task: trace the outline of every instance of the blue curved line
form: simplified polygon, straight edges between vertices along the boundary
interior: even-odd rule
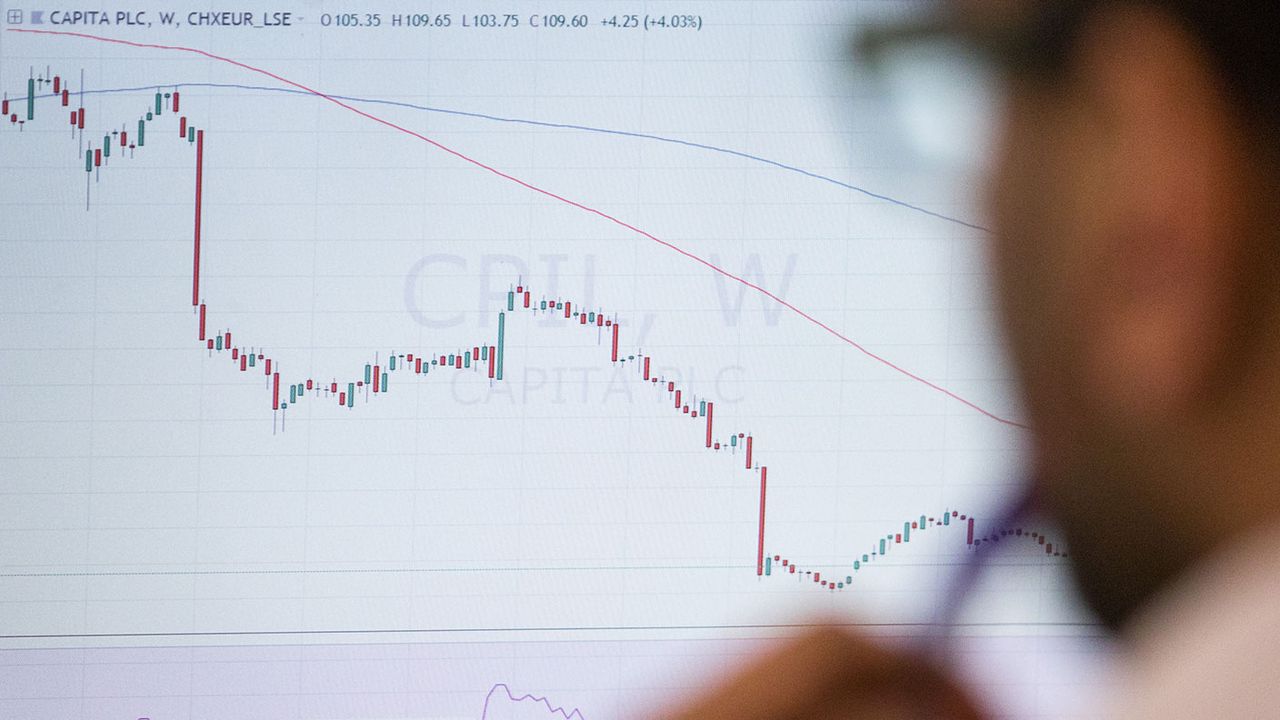
[[[653,134],[567,123],[562,123],[507,117],[475,112],[421,105],[400,101],[333,94],[327,96],[343,101],[399,107],[427,112],[499,122],[555,129],[573,130],[655,141],[724,154],[761,163],[860,193],[865,196],[971,229],[986,232],[985,227],[851,184],[838,179],[779,161],[729,148]],[[311,93],[291,88],[227,83],[193,83],[183,83],[76,91],[76,95],[114,94],[155,90],[163,88],[201,88],[230,89],[311,96]],[[36,95],[37,99],[60,96],[52,94]]]

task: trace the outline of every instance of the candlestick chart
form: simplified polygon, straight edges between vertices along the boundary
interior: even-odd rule
[[[270,404],[282,430],[287,409],[309,397],[327,400],[347,409],[354,408],[358,393],[367,399],[389,391],[391,378],[451,370],[482,373],[495,383],[503,380],[506,314],[522,311],[562,316],[567,326],[588,329],[607,350],[608,362],[619,365],[630,364],[642,382],[650,383],[669,395],[672,409],[696,421],[705,431],[704,448],[736,454],[740,446],[746,469],[759,475],[759,506],[756,575],[772,575],[774,562],[791,575],[798,571],[794,562],[765,552],[768,469],[753,457],[753,437],[743,432],[716,435],[713,423],[715,405],[651,370],[653,357],[620,350],[621,323],[601,310],[576,309],[572,300],[534,296],[534,291],[518,284],[507,292],[506,309],[497,314],[497,338],[448,352],[387,352],[384,361],[372,360],[350,380],[302,378],[281,380],[280,364],[260,351],[234,343],[231,329],[211,330],[208,308],[201,293],[200,280],[205,131],[180,113],[180,92],[156,91],[137,121],[133,143],[127,129],[113,130],[83,148],[85,174],[99,176],[115,145],[117,155],[131,158],[145,145],[147,129],[167,114],[177,117],[177,139],[194,148],[193,252],[191,305],[196,309],[197,327],[196,339],[212,355],[226,356],[239,372],[259,371],[270,380]],[[902,529],[877,540],[870,552],[851,562],[852,572],[887,552],[894,544],[910,543],[912,530],[949,527],[953,518],[966,525],[965,544],[972,547],[1004,537],[1024,537],[1023,528],[995,528],[992,535],[974,538],[974,519],[951,509],[903,522]],[[13,127],[35,122],[36,95],[69,109],[72,91],[57,73],[48,78],[43,75],[28,79],[24,117],[10,111],[8,98],[1,109]],[[80,144],[84,146],[85,111],[83,105],[66,111],[68,122]],[[842,589],[853,580],[850,574],[842,580],[822,579],[820,571],[803,570],[800,574],[831,590]],[[1063,554],[1039,532],[1027,531],[1024,536],[1042,546],[1046,554],[1059,557]],[[999,422],[1012,423],[977,407],[975,409]],[[101,37],[85,36],[80,39],[103,41]],[[152,128],[152,143],[158,133]],[[53,92],[42,93],[47,85]]]
[[[350,716],[449,707],[468,717],[610,717],[637,702],[638,687],[609,696],[598,666],[567,682],[553,638],[580,638],[573,652],[624,672],[641,647],[654,660],[707,651],[725,668],[744,650],[690,650],[713,636],[755,640],[792,633],[808,612],[872,613],[867,627],[908,634],[926,625],[949,570],[983,545],[1008,545],[999,562],[1020,585],[991,597],[1045,598],[1069,549],[1047,528],[991,521],[1004,481],[995,479],[1026,431],[995,382],[971,382],[922,348],[950,347],[954,325],[941,324],[949,341],[875,342],[875,336],[920,338],[888,304],[864,341],[865,317],[822,295],[838,284],[845,298],[906,297],[949,273],[902,275],[937,232],[971,243],[981,227],[960,211],[881,192],[726,139],[684,140],[677,131],[615,129],[606,121],[523,120],[452,69],[435,71],[453,91],[436,98],[393,92],[408,81],[365,61],[355,74],[298,65],[261,45],[246,54],[196,42],[15,26],[12,16],[0,58],[0,108],[7,291],[0,298],[0,349],[17,369],[4,391],[12,509],[1,526],[0,584],[14,612],[1,628],[0,674],[37,667],[26,649],[154,642],[130,659],[102,654],[102,683],[131,685],[134,664],[197,674],[212,665],[171,649],[250,640],[228,663],[309,671],[349,652],[331,644],[276,657],[284,642],[448,640],[484,659],[448,682],[466,697],[415,696],[411,682]],[[809,213],[861,213],[870,204],[871,235],[901,221],[907,249],[880,269],[826,227],[800,246],[805,275],[765,271]],[[1036,606],[1001,615],[997,599],[986,626],[1002,637],[1091,629]],[[99,705],[122,717],[178,716],[163,692]],[[768,201],[700,204],[698,192],[752,194],[757,182]],[[547,73],[523,78],[550,98],[574,96]],[[770,232],[730,219],[756,203]],[[816,201],[812,183],[859,198]],[[411,655],[361,661],[423,669]],[[276,698],[256,712],[305,712]],[[426,644],[437,668],[450,662],[444,645]],[[963,326],[950,300],[933,316]],[[344,81],[377,77],[386,95]],[[480,292],[458,291],[480,273]],[[552,641],[522,660],[520,648]],[[343,692],[373,698],[358,682]]]

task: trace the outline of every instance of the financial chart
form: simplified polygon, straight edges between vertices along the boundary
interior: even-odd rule
[[[305,4],[240,11],[151,3],[78,10],[0,2],[0,368],[0,718],[647,718],[820,617],[905,643],[928,629],[954,572],[985,542],[1003,546],[957,629],[957,668],[998,707],[1025,717],[1070,717],[1100,671],[1099,630],[1071,606],[1062,545],[1051,527],[1002,527],[992,518],[1016,486],[1026,432],[990,313],[977,183],[947,163],[913,155],[895,117],[849,49],[856,28],[919,9],[915,4],[800,2]]]

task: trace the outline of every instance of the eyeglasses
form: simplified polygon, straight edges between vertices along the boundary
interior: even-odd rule
[[[861,28],[854,42],[856,60],[870,71],[883,91],[909,144],[923,159],[963,170],[980,170],[985,166],[994,135],[998,110],[1013,79],[1050,83],[1063,77],[1081,27],[1095,0],[984,0],[967,4],[949,3],[939,11],[898,22]]]
[[[1097,0],[985,0],[963,7],[956,3],[948,3],[943,10],[901,22],[862,28],[855,39],[855,51],[859,59],[873,66],[881,65],[897,51],[910,47],[949,42],[963,46],[968,52],[1003,72],[1049,79],[1059,74],[1066,65],[1084,20],[1095,5]]]

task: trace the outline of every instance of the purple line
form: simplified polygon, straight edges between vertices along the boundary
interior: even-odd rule
[[[543,704],[550,713],[561,715],[566,720],[571,720],[575,717],[579,720],[586,720],[579,709],[575,708],[567,711],[562,707],[556,707],[551,705],[547,698],[528,694],[516,697],[508,685],[504,683],[497,683],[490,690],[486,696],[480,720],[488,720],[490,704],[496,694],[501,690],[511,702],[517,703],[526,701]]]

